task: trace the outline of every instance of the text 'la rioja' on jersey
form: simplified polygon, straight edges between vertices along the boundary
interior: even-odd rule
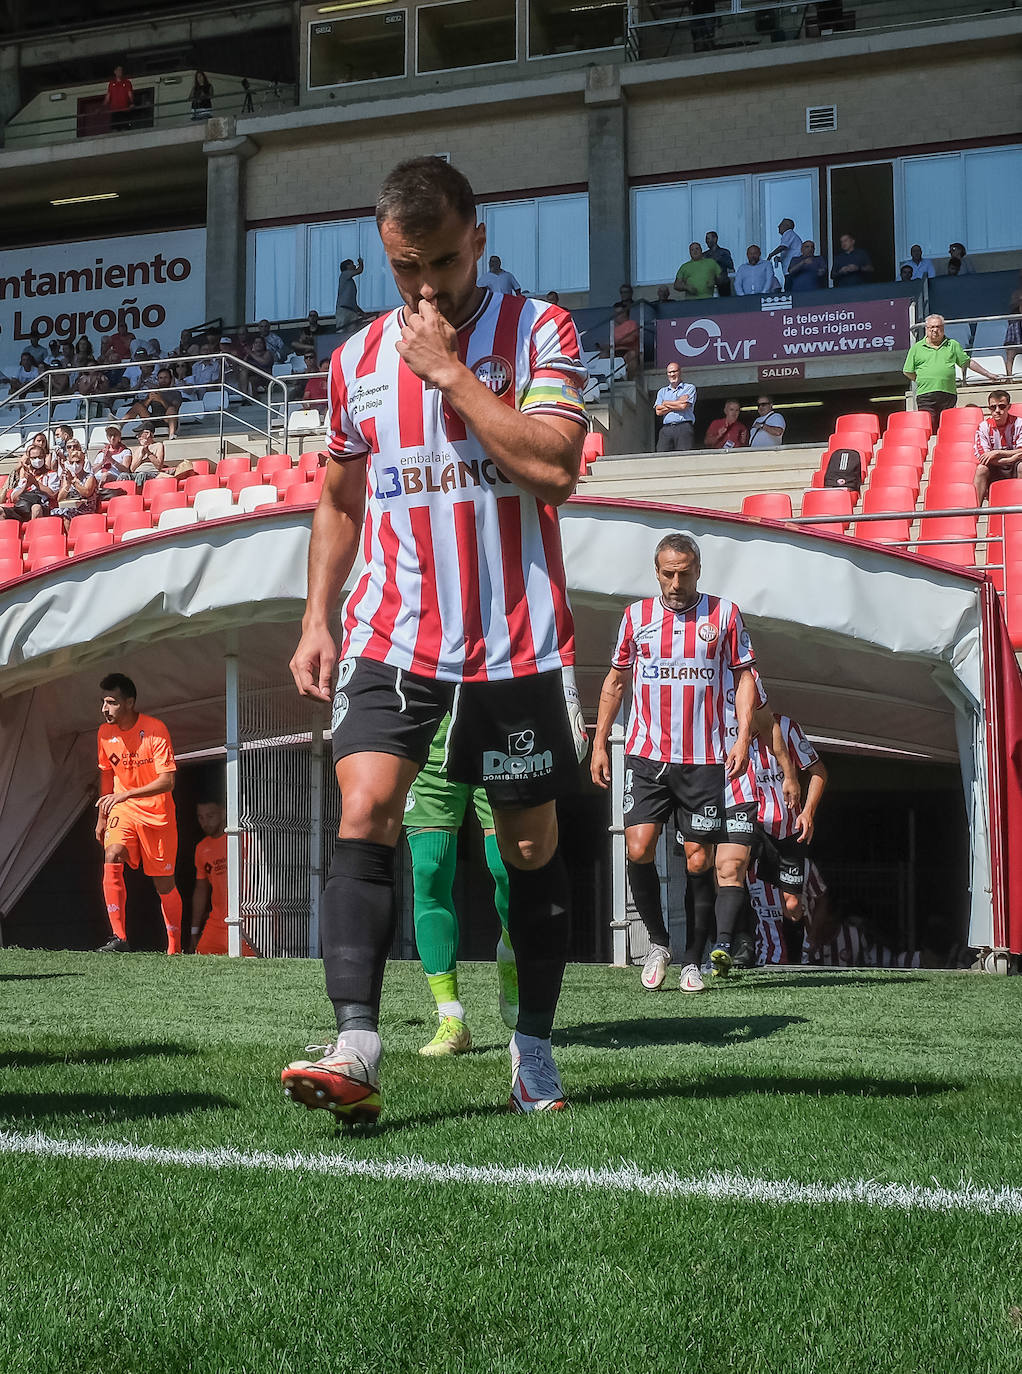
[[[731,601],[703,593],[692,606],[681,612],[667,608],[660,597],[633,602],[624,612],[612,661],[616,669],[632,668],[632,702],[626,734],[625,753],[670,763],[724,764],[731,742],[726,731],[735,706],[727,698],[733,687],[733,670],[753,667],[755,656],[739,610]]]
[[[333,355],[329,373],[330,455],[336,462],[367,462],[367,504],[362,551],[366,566],[344,606],[342,657],[365,656],[434,679],[475,682],[525,676],[574,665],[574,629],[567,594],[556,510],[518,487],[499,468],[442,393],[417,377],[398,355],[404,310],[382,316],[343,344]],[[574,323],[566,311],[542,301],[487,292],[475,314],[457,332],[459,358],[502,402],[532,416],[552,415],[586,425],[581,389],[587,376]]]

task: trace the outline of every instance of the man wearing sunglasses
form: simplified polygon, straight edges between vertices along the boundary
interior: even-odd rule
[[[988,397],[989,416],[981,422],[976,432],[975,453],[978,464],[975,479],[977,506],[982,504],[993,481],[1017,476],[1022,459],[1022,420],[1010,413],[1011,397],[1006,390],[993,390]]]

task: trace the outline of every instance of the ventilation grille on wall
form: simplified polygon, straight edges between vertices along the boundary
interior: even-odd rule
[[[837,109],[835,104],[826,106],[806,107],[806,133],[816,133],[832,131],[837,130]]]

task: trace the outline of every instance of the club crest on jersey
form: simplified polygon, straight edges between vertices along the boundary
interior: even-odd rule
[[[482,382],[498,397],[505,395],[512,385],[514,373],[511,363],[497,355],[488,355],[476,363],[473,370],[476,378]]]
[[[716,626],[709,622],[704,622],[697,630],[698,637],[705,643],[712,643],[718,638],[719,632]]]

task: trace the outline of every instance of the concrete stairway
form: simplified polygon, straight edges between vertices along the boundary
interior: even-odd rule
[[[661,500],[727,512],[739,512],[743,498],[750,493],[783,492],[790,496],[795,514],[799,510],[803,492],[810,486],[812,474],[818,468],[823,450],[819,444],[788,446],[776,449],[744,449],[727,451],[695,450],[685,453],[614,456],[599,459],[577,486],[580,495],[605,496],[621,499]]]

